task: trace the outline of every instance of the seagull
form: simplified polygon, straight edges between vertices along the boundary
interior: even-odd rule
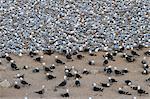
[[[46,76],[47,80],[51,80],[57,77],[54,77],[56,76],[51,75],[48,73],[46,73]]]
[[[30,57],[33,57],[37,55],[38,54],[32,51],[30,51],[29,54]]]
[[[58,56],[55,56],[55,62],[58,64],[66,64],[64,62],[59,59],[58,60]]]
[[[16,64],[15,64],[13,60],[11,60],[11,65],[10,63],[12,70],[19,70],[19,69]]]
[[[103,62],[103,66],[107,65],[109,63],[108,58],[109,57],[105,57],[105,60]]]
[[[5,54],[6,57],[5,57],[8,62],[11,62],[9,61],[14,60],[8,55],[10,54],[6,53]]]
[[[43,58],[43,56],[39,56],[41,57],[36,57],[34,60],[38,62],[41,62]]]
[[[34,73],[36,73],[40,72],[39,68],[37,67],[31,71]]]
[[[76,78],[75,85],[76,87],[80,87],[80,82],[78,78]]]
[[[22,74],[16,74],[16,78],[20,78],[18,79],[23,78],[24,78],[24,74],[20,75]]]
[[[74,75],[70,72],[68,71],[70,70],[65,70],[65,75],[68,77],[74,77]]]
[[[89,70],[88,72],[86,68],[84,68],[82,74],[86,74],[86,75],[90,74]]]
[[[114,73],[117,75],[124,75],[121,71],[117,70],[117,67],[114,67]]]
[[[140,86],[138,86],[138,91],[137,89],[138,95],[139,93],[141,97],[142,94],[148,94],[146,91],[142,90]]]
[[[145,56],[150,56],[150,50],[149,50],[145,52],[144,53]]]
[[[82,76],[81,75],[76,72],[78,71],[74,71],[75,75],[75,78],[82,78]]]
[[[53,72],[51,69],[45,66],[45,63],[41,63],[43,64],[43,68],[45,72]]]
[[[38,91],[36,91],[34,92],[40,95],[40,97],[44,97],[43,96],[45,92],[45,85],[42,85],[42,89]]]
[[[47,50],[42,51],[45,52],[43,53],[50,56],[51,55],[55,52],[49,49]]]
[[[56,86],[57,87],[62,87],[66,86],[67,82],[66,78],[67,79],[66,75],[65,77],[64,75],[64,79],[61,83]]]
[[[55,64],[52,64],[50,67],[50,69],[55,69]]]
[[[95,61],[94,60],[90,60],[88,64],[91,65],[95,65]]]
[[[114,79],[114,78],[108,77],[109,83],[110,83],[119,82]]]
[[[125,80],[124,83],[125,81],[126,85],[130,86],[132,84],[131,80]]]
[[[78,54],[77,57],[77,59],[82,60],[80,59],[84,58],[84,56],[80,54]]]
[[[93,91],[99,91],[103,92],[104,88],[101,88],[96,85],[96,83],[93,83]]]
[[[26,85],[30,86],[32,85],[28,83],[24,80],[22,79],[24,78],[20,78],[20,82],[22,85]]]
[[[102,87],[110,87],[110,83],[100,83]]]
[[[66,93],[60,95],[63,97],[69,97],[70,95],[69,96],[69,91],[70,90],[66,89]]]
[[[26,65],[25,66],[24,65],[22,69],[25,70],[29,69],[29,67],[30,66]]]
[[[19,86],[17,81],[15,81],[14,88],[16,89],[20,89],[22,87]]]
[[[127,68],[124,69],[120,71],[123,73],[128,73],[129,72]]]
[[[133,95],[131,93],[123,91],[122,88],[119,88],[118,91],[119,94],[129,95]]]

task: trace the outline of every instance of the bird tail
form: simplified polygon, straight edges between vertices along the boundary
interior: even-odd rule
[[[133,95],[131,93],[127,92],[124,94],[129,95]]]

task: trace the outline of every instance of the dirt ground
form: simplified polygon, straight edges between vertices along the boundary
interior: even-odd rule
[[[20,68],[26,65],[30,66],[31,67],[27,70],[12,71],[10,67],[10,65],[5,59],[1,59],[2,61],[2,65],[0,65],[1,70],[0,71],[0,81],[7,79],[11,82],[14,82],[16,78],[13,77],[18,73],[25,74],[25,80],[30,83],[32,84],[32,86],[26,87],[21,87],[21,89],[14,89],[13,87],[7,88],[0,88],[0,99],[23,99],[25,98],[23,97],[27,95],[30,99],[40,99],[39,95],[34,93],[34,91],[40,90],[42,85],[46,85],[46,92],[43,98],[44,99],[64,99],[62,98],[61,98],[60,94],[65,92],[65,89],[62,88],[55,92],[53,91],[55,86],[60,83],[63,79],[64,73],[64,66],[66,66],[70,67],[75,66],[75,70],[76,68],[82,76],[84,78],[80,79],[81,84],[81,87],[77,87],[79,88],[73,86],[75,81],[74,79],[69,79],[66,88],[68,88],[70,93],[70,97],[67,99],[86,99],[90,96],[94,99],[132,99],[134,95],[135,96],[139,99],[150,99],[150,95],[145,95],[139,96],[136,91],[130,90],[132,89],[125,85],[124,80],[128,79],[133,81],[133,84],[138,85],[139,85],[145,90],[150,93],[150,90],[149,83],[144,80],[149,77],[150,77],[150,75],[142,75],[141,73],[142,69],[141,60],[144,57],[143,52],[147,51],[149,49],[145,49],[137,52],[141,55],[140,56],[136,58],[136,62],[130,63],[128,63],[122,58],[118,55],[115,57],[116,61],[112,61],[108,64],[119,69],[121,69],[128,68],[129,72],[129,73],[122,76],[118,76],[112,75],[111,76],[117,80],[119,81],[110,87],[104,89],[104,92],[93,92],[92,89],[92,83],[108,82],[108,75],[106,75],[102,72],[96,73],[94,74],[93,72],[99,70],[99,71],[103,71],[104,66],[102,65],[103,61],[103,57],[101,56],[105,54],[104,52],[100,52],[96,53],[98,55],[96,56],[89,56],[88,53],[80,53],[86,57],[81,60],[76,59],[76,56],[73,56],[74,61],[72,62],[67,61],[67,60],[64,56],[57,54],[57,53],[50,56],[46,55],[44,55],[43,62],[45,62],[49,67],[51,63],[52,64],[56,64],[54,60],[55,59],[55,55],[58,55],[58,58],[66,62],[66,65],[60,65],[56,66],[56,69],[51,74],[55,75],[58,78],[51,80],[47,81],[45,77],[44,71],[41,70],[40,73],[32,73],[32,69],[36,67],[40,67],[42,70],[42,66],[41,63],[35,62],[32,58],[27,55],[26,54],[21,57],[15,55],[11,55],[11,56],[16,62],[18,67]],[[123,87],[123,86],[130,92],[133,94],[131,96],[125,95],[119,95],[117,91],[119,87]],[[93,74],[86,75],[82,75],[81,72],[85,67],[88,70],[92,71],[92,73]],[[92,59],[95,60],[96,64],[92,66],[88,65],[88,61]],[[150,56],[145,59],[150,62]]]

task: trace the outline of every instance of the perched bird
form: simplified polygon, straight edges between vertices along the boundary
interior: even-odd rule
[[[82,78],[82,76],[81,75],[76,72],[78,71],[74,71],[75,77],[76,78]]]
[[[24,80],[22,79],[24,78],[20,78],[20,83],[25,86],[26,85],[31,86],[31,84],[30,84]]]
[[[46,73],[46,76],[47,80],[51,80],[57,77],[52,75],[51,75],[48,73]]]
[[[118,93],[120,94],[129,95],[133,95],[130,93],[125,91],[124,92],[122,88],[119,88]]]
[[[51,55],[55,52],[49,49],[48,50],[44,50],[43,53],[47,55]]]
[[[16,89],[20,89],[21,87],[17,84],[19,83],[15,81],[14,88]]]
[[[45,66],[45,63],[41,63],[43,64],[43,70],[46,72],[53,72],[51,69]]]
[[[90,74],[89,70],[88,72],[86,68],[85,67],[82,73],[82,74],[86,74],[86,75]]]
[[[34,56],[38,55],[38,54],[32,51],[30,51],[29,54],[30,57],[34,57]]]
[[[100,83],[102,87],[110,87],[110,83]]]
[[[141,62],[143,64],[147,64],[146,58],[145,56]]]
[[[108,73],[106,74],[111,74],[113,72],[112,67],[113,66],[109,66],[104,68],[104,72]]]
[[[56,86],[57,87],[62,87],[66,86],[67,82],[66,78],[67,79],[66,75],[65,77],[64,75],[64,79],[61,83]]]
[[[146,69],[142,71],[142,75],[148,75],[150,72]]]
[[[99,91],[103,92],[104,88],[99,87],[95,84],[97,83],[93,83],[93,91],[96,91],[94,92]]]
[[[126,61],[129,62],[134,62],[135,60],[135,58],[133,56],[125,55]]]
[[[131,80],[125,80],[124,83],[125,81],[126,85],[130,86],[132,84]]]
[[[92,56],[97,56],[95,53],[90,50],[89,51],[89,55]]]
[[[80,82],[78,78],[76,78],[75,85],[77,87],[79,87],[80,86]]]
[[[103,66],[107,65],[109,62],[107,57],[105,57],[105,60],[103,62]]]
[[[31,71],[34,73],[36,73],[40,72],[39,68],[37,67]]]
[[[34,60],[38,62],[41,62],[43,58],[43,56],[39,56],[41,57],[36,57]]]
[[[44,94],[45,92],[45,85],[42,85],[42,89],[38,91],[35,91],[35,93],[39,94],[41,98]]]
[[[150,50],[149,50],[145,52],[144,53],[145,56],[150,56]]]
[[[24,65],[22,69],[25,70],[29,69],[29,67],[30,66],[26,65],[25,66]]]
[[[108,76],[109,83],[110,83],[119,82],[113,78],[109,77]]]
[[[65,75],[68,77],[74,77],[74,75],[70,72],[68,71],[70,70],[65,70]]]
[[[150,81],[150,77],[145,80],[146,82]]]
[[[135,56],[141,56],[135,51],[131,50],[131,54]]]
[[[16,78],[20,78],[18,79],[23,78],[24,78],[24,74],[20,75],[22,74],[16,74]]]
[[[127,68],[124,69],[120,71],[123,73],[128,73],[129,72]]]
[[[77,57],[77,59],[82,60],[80,59],[84,58],[84,56],[80,54],[78,54]]]
[[[73,61],[72,56],[71,54],[67,54],[66,57],[66,59]]]
[[[59,59],[58,60],[58,56],[55,56],[55,62],[58,64],[66,64],[64,62]]]
[[[6,55],[5,59],[9,62],[12,60],[13,60],[9,55],[8,53],[5,53],[5,57]]]
[[[138,86],[138,91],[137,89],[138,95],[139,93],[141,97],[142,94],[147,94],[149,93],[144,90],[140,88],[142,87]]]
[[[63,97],[69,97],[70,95],[69,96],[69,91],[70,90],[66,89],[66,93],[60,95]]]
[[[94,60],[90,60],[88,64],[91,65],[95,65],[95,61]]]
[[[121,71],[117,70],[117,67],[114,67],[114,73],[117,75],[124,75]]]
[[[131,88],[134,90],[138,90],[138,86],[132,85],[130,85],[130,89]]]
[[[16,64],[15,64],[13,60],[11,60],[11,65],[10,63],[12,70],[19,70],[19,69]]]
[[[50,67],[50,69],[55,69],[55,64],[52,64]]]

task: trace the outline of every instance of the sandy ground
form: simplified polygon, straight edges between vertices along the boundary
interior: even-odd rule
[[[70,95],[69,99],[86,99],[90,96],[94,99],[132,99],[133,96],[135,96],[139,99],[150,99],[150,95],[147,95],[139,96],[136,91],[134,91],[127,87],[127,90],[133,94],[131,96],[123,95],[119,95],[117,92],[118,88],[121,87],[125,86],[124,81],[125,80],[130,79],[128,80],[132,80],[135,85],[139,85],[148,92],[150,93],[150,88],[145,80],[146,78],[150,77],[150,75],[142,75],[141,72],[142,70],[141,59],[143,59],[143,52],[148,50],[149,49],[145,49],[137,52],[141,54],[141,56],[137,58],[136,62],[132,63],[128,63],[118,55],[118,56],[115,57],[116,61],[114,62],[110,62],[109,65],[115,66],[119,69],[129,68],[127,69],[131,72],[122,76],[116,76],[112,75],[115,79],[119,81],[111,86],[112,87],[106,88],[105,87],[104,92],[93,92],[92,89],[92,83],[96,82],[97,83],[104,82],[108,82],[108,76],[106,75],[102,72],[94,74],[93,73],[89,75],[82,75],[83,77],[84,78],[80,79],[81,83],[81,87],[77,87],[79,88],[73,86],[75,80],[73,79],[68,80],[68,84],[67,84],[66,88],[69,88],[70,94]],[[55,85],[59,84],[63,79],[64,73],[64,67],[65,65],[58,65],[52,74],[56,76],[58,78],[51,80],[47,81],[45,78],[45,74],[41,69],[40,73],[32,73],[32,69],[36,67],[38,67],[42,68],[42,66],[40,63],[36,62],[31,58],[27,55],[23,55],[22,57],[11,55],[12,57],[20,68],[26,65],[30,66],[30,69],[26,70],[12,71],[10,67],[10,66],[5,59],[2,59],[3,64],[1,66],[0,64],[1,69],[6,67],[5,71],[1,70],[0,71],[0,80],[8,79],[10,82],[14,82],[15,78],[13,77],[18,73],[25,74],[25,80],[33,85],[29,87],[21,87],[21,89],[14,89],[13,87],[9,88],[0,88],[0,99],[23,99],[23,97],[27,95],[30,99],[39,99],[39,95],[35,94],[34,91],[40,90],[42,85],[46,85],[47,90],[43,98],[44,99],[61,99],[60,94],[65,92],[65,89],[59,89],[58,91],[54,92],[53,90]],[[103,60],[102,55],[104,55],[104,52],[99,52],[98,51],[97,56],[90,56],[86,53],[81,53],[86,57],[82,60],[78,60],[74,55],[73,57],[74,61],[72,62],[67,62],[66,58],[61,55],[57,54],[54,54],[50,56],[46,55],[44,55],[43,63],[44,61],[48,66],[51,64],[55,63],[54,59],[55,55],[59,55],[58,56],[61,60],[65,61],[67,67],[76,66],[74,67],[78,70],[80,74],[84,67],[88,70],[95,71],[93,70],[98,70],[102,71],[104,67],[102,66]],[[92,60],[91,59],[95,60],[96,64],[96,65],[92,66],[88,65],[88,60]],[[150,57],[147,57],[146,60],[150,62]]]

